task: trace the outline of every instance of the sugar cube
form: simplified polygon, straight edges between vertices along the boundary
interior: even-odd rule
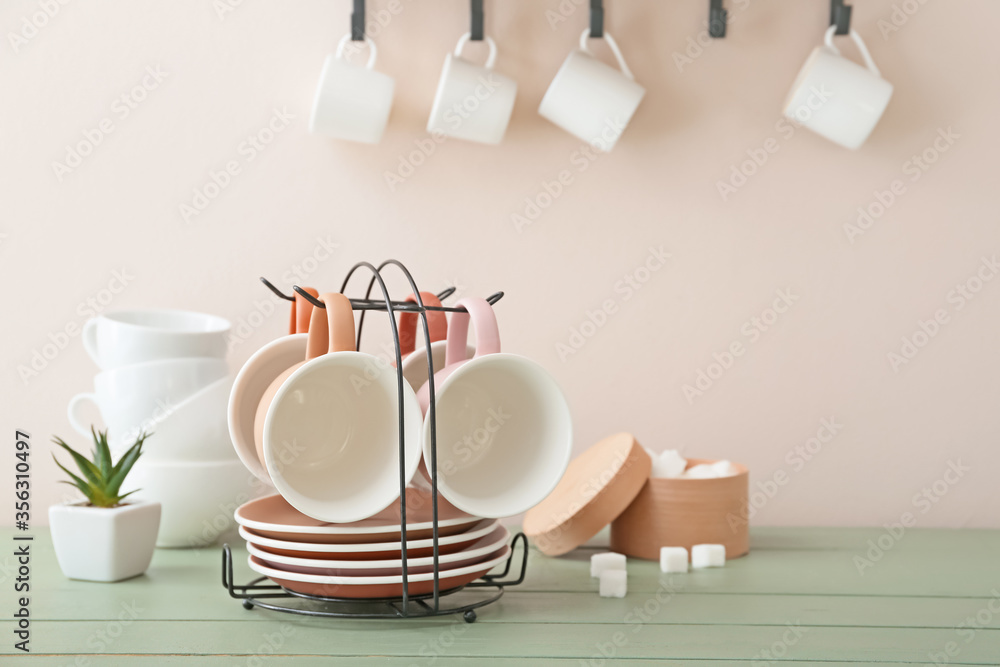
[[[692,546],[691,555],[691,563],[693,568],[723,567],[726,561],[725,550],[725,546],[720,544],[700,544]]]
[[[600,597],[605,597],[624,598],[627,592],[627,572],[624,570],[605,570],[600,574],[599,587],[599,593]]]
[[[683,477],[691,479],[706,479],[719,477],[716,470],[711,464],[699,464],[685,471]]]
[[[666,450],[654,458],[651,473],[651,477],[658,478],[676,478],[681,476],[684,472],[687,461],[675,450]]]
[[[688,553],[686,548],[682,547],[661,547],[660,554],[660,566],[661,572],[668,573],[688,572]]]
[[[710,465],[718,477],[735,476],[738,472],[735,466],[728,460],[722,460]]]
[[[619,570],[624,571],[626,568],[626,555],[610,552],[605,552],[592,555],[591,560],[591,577],[600,577],[603,572],[609,570]]]

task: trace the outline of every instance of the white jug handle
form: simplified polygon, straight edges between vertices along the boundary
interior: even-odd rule
[[[364,40],[369,49],[370,53],[368,61],[366,65],[366,69],[372,69],[376,61],[377,51],[374,41],[370,37],[365,36]],[[347,33],[340,41],[337,48],[336,55],[337,58],[343,58],[343,55],[347,42],[350,41],[351,35]]]
[[[603,36],[614,55],[618,63],[623,74],[629,79],[634,80],[634,75],[628,67],[620,50],[616,42],[610,33],[604,32]],[[583,31],[580,40],[580,50],[593,55],[587,45],[587,40],[591,34],[589,28]]]
[[[91,435],[90,428],[84,426],[77,417],[77,408],[82,402],[87,401],[91,402],[97,406],[97,396],[93,393],[81,393],[73,397],[70,401],[67,408],[67,414],[69,422],[76,431],[82,435],[87,436]]]
[[[489,54],[484,66],[488,69],[493,69],[497,53],[497,49],[494,40],[488,36],[483,37],[489,46]],[[465,44],[471,39],[471,33],[468,32],[461,36],[455,49],[454,54],[456,57],[460,57]]]
[[[851,28],[849,35],[857,46],[868,69],[881,79],[881,73],[872,58],[868,49],[859,34]],[[833,25],[828,28],[825,34],[825,45],[837,55],[841,55],[840,52],[833,43],[833,37],[837,26]]]

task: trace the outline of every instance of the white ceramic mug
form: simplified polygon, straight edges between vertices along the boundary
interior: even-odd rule
[[[487,144],[498,144],[502,140],[510,119],[516,95],[517,85],[515,81],[494,71],[497,49],[494,41],[488,37],[484,37],[490,51],[484,66],[476,65],[461,57],[462,50],[471,37],[469,32],[460,38],[454,52],[447,55],[440,79],[427,127],[428,132],[438,132],[447,136]]]
[[[585,30],[581,36],[579,49],[572,52],[566,59],[547,90],[539,107],[539,114],[598,150],[608,152],[614,147],[644,96],[646,90],[635,81],[613,37],[605,31],[604,39],[614,54],[620,67],[619,71],[596,59],[586,45],[590,30]]]
[[[207,357],[224,358],[227,351],[227,336],[231,324],[223,318],[209,314],[167,309],[137,309],[110,312],[87,321],[82,330],[82,341],[89,355],[102,370],[106,370],[154,360],[187,357]]]
[[[90,427],[84,424],[79,415],[79,409],[86,401],[97,405],[108,433],[110,443],[116,447],[129,437],[134,439],[140,429],[151,431],[153,422],[167,414],[191,395],[227,375],[227,366],[225,360],[212,358],[193,358],[159,360],[117,368],[99,373],[94,378],[95,392],[78,394],[70,400],[67,410],[68,419],[75,430],[82,435],[90,436]]]
[[[377,144],[381,139],[389,117],[394,94],[394,79],[373,69],[377,55],[375,44],[370,38],[364,38],[369,50],[369,59],[365,66],[350,65],[345,54],[345,49],[351,35],[345,35],[338,45],[336,53],[327,56],[316,92],[310,120],[309,132],[370,144]]]
[[[449,357],[454,360],[465,351],[469,320],[475,324],[477,353],[472,359],[453,361],[435,376],[437,490],[456,507],[476,516],[495,518],[516,515],[529,509],[549,495],[563,475],[569,462],[572,443],[572,425],[568,404],[556,382],[540,365],[522,356],[499,352],[499,336],[492,308],[484,299],[462,299],[457,304],[466,308],[469,313],[455,313],[450,322],[448,339]],[[424,421],[423,458],[429,470],[431,463],[431,414],[428,410]]]
[[[785,117],[846,148],[857,149],[864,143],[880,119],[893,93],[893,85],[882,78],[880,73],[863,41],[855,31],[851,30],[850,36],[857,46],[865,63],[864,67],[843,57],[833,43],[836,26],[832,26],[826,31],[824,44],[815,48],[801,69],[787,97],[783,111]]]
[[[354,320],[351,302],[340,293],[324,293],[331,351],[308,360],[283,381],[268,406],[263,427],[264,464],[276,489],[292,506],[308,516],[327,522],[353,522],[375,515],[398,499],[400,492],[399,462],[399,373],[391,365],[370,354],[354,351]],[[415,394],[408,384],[402,381],[404,417],[404,485],[411,482],[420,460],[421,413]]]

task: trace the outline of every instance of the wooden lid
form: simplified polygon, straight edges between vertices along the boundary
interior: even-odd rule
[[[649,477],[652,461],[644,449],[630,433],[619,433],[600,441],[571,462],[560,482],[548,497],[525,514],[523,530],[541,552],[551,556],[564,554],[586,542],[625,510],[637,495]]]

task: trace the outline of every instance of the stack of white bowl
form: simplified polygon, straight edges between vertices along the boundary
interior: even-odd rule
[[[152,434],[146,441],[142,455],[123,485],[123,491],[140,489],[134,498],[160,502],[162,511],[157,547],[190,547],[211,544],[232,527],[232,510],[250,498],[256,486],[234,453],[227,429],[226,407],[232,383],[225,358],[230,323],[221,317],[193,312],[159,309],[141,309],[106,313],[87,322],[82,333],[85,348],[100,369],[94,379],[94,392],[79,394],[69,402],[68,415],[73,428],[89,438],[91,425],[82,418],[84,403],[94,403],[99,410],[114,456],[119,457],[143,431]]]

